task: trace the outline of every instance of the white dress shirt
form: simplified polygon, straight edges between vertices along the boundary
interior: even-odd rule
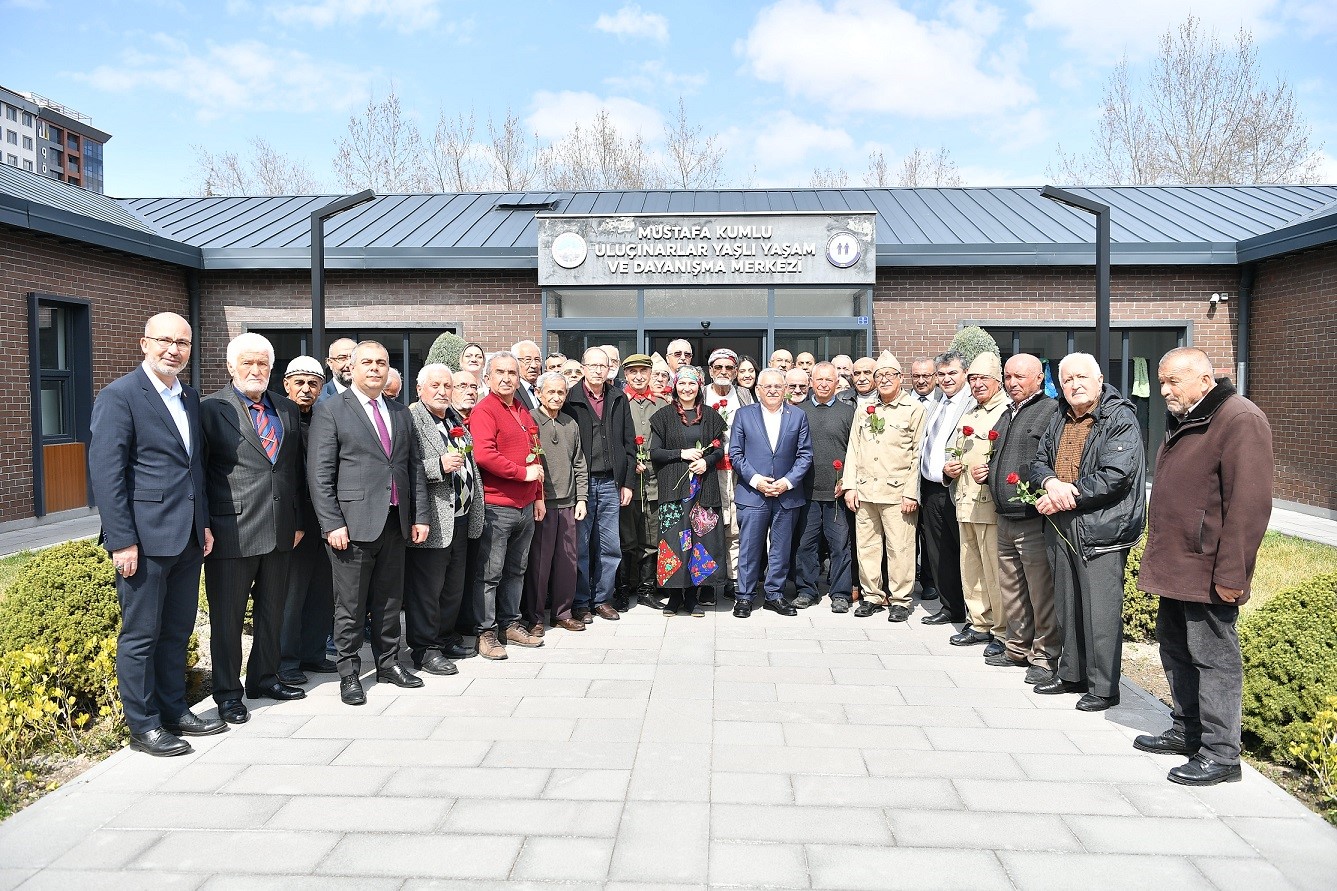
[[[383,396],[379,396],[374,401],[358,389],[354,387],[350,389],[354,392],[365,411],[374,431],[379,435],[379,429],[373,414],[372,405],[375,404],[385,425],[388,437],[392,437],[393,429],[390,415]]]
[[[934,435],[930,441],[927,435],[923,444],[921,456],[921,470],[924,477],[938,483],[944,483],[943,468],[947,458],[945,450],[956,429],[956,424],[944,419],[935,431],[932,424],[941,414],[945,418],[954,414],[959,418],[967,409],[962,406],[975,400],[968,387],[963,386],[955,396],[948,398],[940,391],[930,400],[936,405],[926,424],[926,431],[933,431]]]
[[[191,441],[189,417],[185,408],[183,398],[183,389],[178,377],[174,378],[171,387],[167,386],[150,368],[148,362],[144,360],[142,367],[153,383],[177,427],[185,446],[187,455],[191,454],[192,445]]]
[[[782,404],[774,413],[766,409],[764,405],[759,404],[764,425],[772,452],[777,451],[784,409]],[[754,474],[750,482],[751,486],[756,489],[763,478],[762,474]],[[786,488],[790,488],[788,481],[782,478],[776,482],[784,482]]]

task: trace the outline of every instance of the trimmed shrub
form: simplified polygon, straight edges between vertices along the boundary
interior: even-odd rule
[[[1298,729],[1296,741],[1291,744],[1290,753],[1296,760],[1310,771],[1313,785],[1326,815],[1330,821],[1337,823],[1337,696],[1329,696],[1325,708],[1321,710],[1312,722],[1308,722]]]
[[[1242,618],[1239,631],[1244,668],[1243,725],[1246,745],[1253,751],[1272,760],[1290,763],[1294,760],[1292,745],[1301,744],[1328,697],[1337,695],[1337,573],[1325,573],[1278,594],[1260,608]]]
[[[1156,595],[1141,591],[1137,587],[1141,561],[1145,547],[1146,540],[1145,536],[1130,550],[1125,567],[1123,591],[1124,595],[1122,612],[1124,640],[1140,642],[1155,641],[1156,620],[1160,598]]]
[[[443,332],[434,342],[429,351],[425,364],[438,363],[446,364],[454,371],[460,371],[460,358],[463,350],[467,343],[464,339],[451,332]]]
[[[1001,353],[997,343],[994,338],[978,326],[968,326],[959,330],[954,337],[948,349],[960,352],[965,356],[965,367],[969,367],[976,357],[985,352],[991,352],[1001,357]]]

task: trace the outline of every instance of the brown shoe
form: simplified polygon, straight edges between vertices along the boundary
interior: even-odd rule
[[[574,632],[579,631],[584,631],[586,627],[584,622],[571,618],[562,618],[557,621],[557,626],[565,630]]]
[[[505,642],[523,647],[530,648],[543,646],[543,640],[533,635],[521,625],[517,624],[509,627],[505,630]]]
[[[505,648],[499,641],[495,631],[486,631],[478,636],[478,654],[488,660],[503,660],[508,658]]]
[[[540,621],[532,625],[528,630],[531,636],[538,638],[544,638],[546,629],[544,623]]]
[[[574,619],[586,625],[593,623],[593,613],[588,610],[577,610],[574,614]]]
[[[620,616],[614,607],[607,603],[603,603],[596,606],[594,610],[594,614],[603,619],[608,620],[619,620]]]

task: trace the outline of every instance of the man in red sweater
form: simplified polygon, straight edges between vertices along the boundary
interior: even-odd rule
[[[488,659],[506,659],[505,641],[528,647],[542,646],[542,639],[533,637],[520,623],[520,603],[535,519],[543,518],[543,472],[537,426],[532,415],[515,395],[519,380],[518,362],[510,352],[494,353],[483,372],[490,392],[472,409],[468,422],[483,486],[485,521],[479,544],[479,563],[481,570],[480,601],[475,604],[479,654]]]

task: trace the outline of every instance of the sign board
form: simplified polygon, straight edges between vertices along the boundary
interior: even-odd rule
[[[538,276],[540,286],[681,287],[727,285],[776,286],[791,285],[873,285],[876,272],[875,212],[833,213],[557,215],[538,214]]]

